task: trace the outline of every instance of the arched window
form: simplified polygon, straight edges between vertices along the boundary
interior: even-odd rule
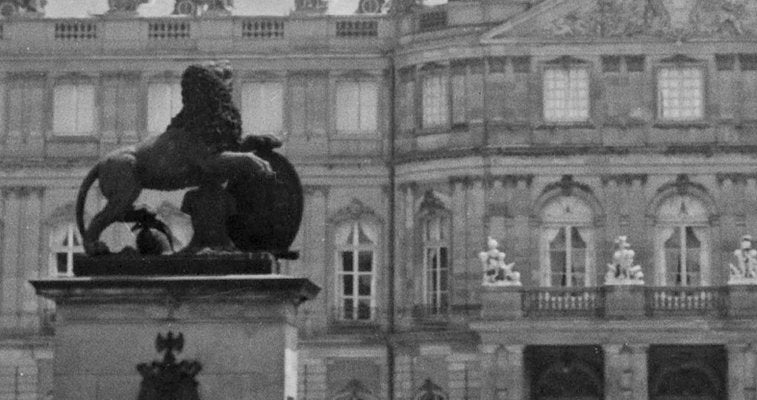
[[[74,223],[66,223],[54,230],[50,236],[50,265],[50,274],[54,276],[73,276],[74,259],[73,255],[77,253],[84,253],[81,237]]]
[[[424,382],[414,400],[446,400],[443,390],[437,385],[433,383],[430,379],[426,379]]]
[[[702,202],[690,196],[675,195],[664,201],[660,206],[657,212],[657,221],[655,242],[656,262],[656,284],[662,286],[668,285],[675,286],[692,286],[705,285],[709,283],[709,271],[710,235],[708,213]]]
[[[343,320],[373,320],[375,304],[376,254],[378,239],[378,233],[375,226],[364,221],[352,221],[341,224],[336,231],[337,261],[337,290],[339,313],[339,318]]]
[[[595,241],[592,223],[592,213],[587,204],[577,197],[569,196],[560,196],[547,203],[542,212],[542,226],[540,242],[540,252],[542,279],[541,286],[552,286],[575,287],[591,286],[593,282],[593,263]]]
[[[424,217],[422,221],[423,249],[423,283],[424,303],[427,312],[434,315],[446,313],[449,299],[449,235],[448,228],[449,220],[446,215],[435,213]]]

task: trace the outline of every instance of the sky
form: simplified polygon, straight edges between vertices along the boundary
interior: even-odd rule
[[[108,10],[108,0],[48,0],[45,10],[45,16],[51,18],[61,18],[84,17],[102,14]],[[233,14],[238,15],[287,15],[294,7],[294,0],[235,0]],[[138,12],[141,16],[149,17],[170,15],[173,10],[175,0],[150,0],[145,4],[140,5]],[[329,9],[328,14],[336,15],[353,14],[357,8],[359,0],[329,0]],[[426,3],[436,3],[447,2],[443,0],[431,0]]]

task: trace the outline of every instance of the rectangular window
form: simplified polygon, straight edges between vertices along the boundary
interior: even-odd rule
[[[579,229],[575,227],[562,227],[553,240],[549,242],[549,251],[551,286],[564,287],[582,287],[586,285],[587,250],[587,243],[584,238]]]
[[[544,91],[543,110],[545,122],[578,122],[587,121],[589,117],[589,74],[587,68],[549,68],[544,71]]]
[[[138,135],[137,119],[138,115],[137,104],[138,106],[138,86],[135,79],[121,78],[106,78],[103,83],[101,105],[102,103],[102,115],[101,128],[103,135],[112,137],[121,136],[136,138]]]
[[[336,241],[339,248],[337,255],[337,274],[338,296],[339,319],[349,321],[371,321],[374,317],[374,305],[375,255],[376,233],[369,225],[357,222],[353,222],[342,226],[338,229]]]
[[[42,136],[42,131],[43,111],[45,95],[43,79],[37,79],[23,78],[10,79],[11,83],[8,96],[8,132],[9,136],[18,138],[25,137]]]
[[[50,263],[51,275],[66,276],[73,276],[74,260],[74,254],[79,253],[83,253],[83,245],[77,228],[72,222],[59,228],[52,233],[50,237]]]
[[[53,130],[56,135],[68,136],[77,135],[86,135],[94,133],[95,111],[95,87],[91,84],[81,84],[65,83],[56,85],[54,89],[53,100]]]
[[[444,75],[440,69],[436,71],[427,73],[423,78],[422,85],[422,128],[445,127],[448,125],[448,100],[447,83]]]
[[[449,302],[449,279],[448,236],[446,231],[447,219],[443,217],[434,217],[425,220],[423,225],[424,273],[424,302],[427,314],[436,315],[446,313]]]
[[[337,86],[336,99],[336,114],[337,132],[341,134],[358,133],[374,133],[377,129],[378,85],[374,82],[339,82]]]
[[[702,245],[699,238],[701,234],[696,228],[689,226],[680,226],[672,228],[672,233],[666,241],[664,246],[665,250],[666,281],[668,285],[680,286],[695,286],[700,284],[701,280],[701,257]]]
[[[282,137],[283,129],[284,87],[283,82],[247,82],[242,85],[241,94],[241,109],[244,133],[247,135],[270,135],[278,137]]]
[[[148,132],[150,135],[159,134],[165,131],[171,120],[182,108],[181,88],[179,83],[153,83],[148,86],[148,108],[147,112],[148,122]]]
[[[668,121],[693,121],[702,119],[704,115],[704,82],[702,69],[693,67],[685,68],[661,68],[658,74],[658,115],[661,120]]]
[[[311,134],[324,135],[326,132],[326,125],[328,105],[327,97],[328,91],[328,82],[325,77],[317,76],[295,76],[290,79],[289,90],[290,107],[289,111],[290,121],[290,132],[295,135],[313,135]]]
[[[451,71],[452,107],[452,122],[453,126],[464,126],[471,122],[483,122],[483,93],[484,89],[483,80],[483,71],[484,65],[476,60],[472,62],[458,63],[452,66]]]

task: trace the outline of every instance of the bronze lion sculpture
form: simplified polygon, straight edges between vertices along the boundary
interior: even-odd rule
[[[133,205],[143,189],[175,190],[196,186],[209,177],[222,181],[245,180],[254,176],[257,180],[270,178],[274,175],[268,162],[251,151],[261,147],[268,150],[281,144],[274,143],[275,139],[252,137],[242,141],[241,116],[231,97],[231,69],[228,62],[215,62],[189,66],[182,75],[181,82],[183,108],[172,120],[164,133],[146,139],[136,145],[117,150],[104,157],[89,172],[82,183],[77,197],[76,216],[78,228],[82,234],[85,252],[90,255],[109,253],[108,247],[98,239],[102,232],[114,222],[134,222],[135,209]],[[87,194],[95,181],[99,181],[99,187],[107,202],[104,208],[95,215],[86,229],[83,216]]]

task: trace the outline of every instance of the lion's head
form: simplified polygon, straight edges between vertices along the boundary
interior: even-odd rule
[[[242,135],[241,124],[241,117],[239,111],[232,101],[231,93],[232,71],[228,61],[218,61],[197,65],[191,65],[184,72],[181,80],[183,108],[172,120],[169,128],[179,128],[191,135],[200,137],[206,145],[217,147],[219,152],[237,147]]]

